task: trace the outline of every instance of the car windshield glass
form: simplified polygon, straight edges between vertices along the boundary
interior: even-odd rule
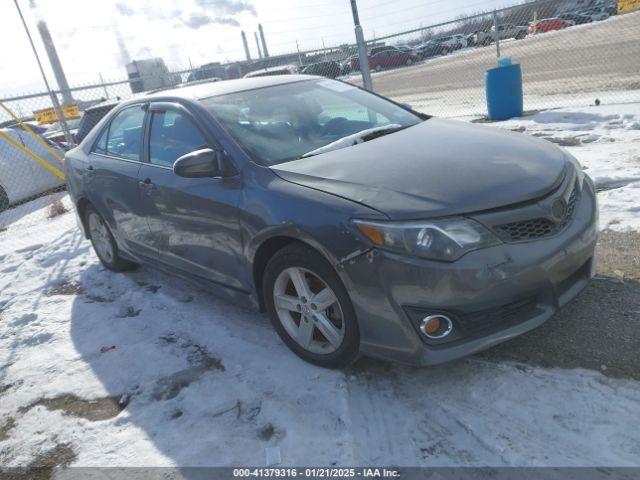
[[[202,99],[203,104],[245,150],[257,161],[263,164],[271,165],[299,158],[306,153],[311,152],[343,138],[365,130],[390,125],[408,127],[423,121],[421,117],[389,101],[348,84],[331,80],[312,80],[279,85]]]

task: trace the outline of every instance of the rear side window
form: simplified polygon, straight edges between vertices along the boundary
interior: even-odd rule
[[[127,108],[118,113],[111,121],[110,125],[106,133],[106,154],[131,160],[140,161],[140,149],[145,112],[142,105],[138,105]],[[96,152],[101,145],[102,139],[101,137],[96,146]]]
[[[176,160],[185,154],[208,147],[208,144],[196,126],[185,116],[175,111],[169,110],[162,112],[154,112],[151,121],[151,129],[149,139],[149,159],[150,163],[161,166],[172,167]]]

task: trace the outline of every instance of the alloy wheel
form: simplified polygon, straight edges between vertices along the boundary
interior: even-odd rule
[[[345,325],[343,313],[337,296],[324,280],[309,270],[299,267],[289,267],[281,272],[276,279],[273,291],[273,298],[276,312],[279,320],[289,336],[304,349],[310,352],[318,354],[327,354],[335,352],[342,344],[345,333]]]

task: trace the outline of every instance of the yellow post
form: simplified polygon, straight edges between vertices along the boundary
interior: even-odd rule
[[[1,107],[30,135],[44,147],[48,151],[55,157],[63,162],[65,158],[60,155],[49,145],[44,141],[44,139],[37,134],[26,124],[21,121],[20,118],[15,115],[4,103],[0,102],[0,107]]]
[[[61,179],[65,181],[65,174],[58,169],[47,162],[47,161],[36,155],[28,149],[5,132],[0,131],[0,137],[3,138],[12,145],[20,150],[35,161],[55,175]]]
[[[535,35],[537,32],[537,22],[538,14],[537,10],[535,10],[533,16],[533,34]]]

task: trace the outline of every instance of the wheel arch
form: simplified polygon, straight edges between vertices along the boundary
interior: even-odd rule
[[[318,241],[310,235],[297,230],[295,232],[289,231],[278,232],[255,241],[250,251],[249,257],[251,261],[252,278],[257,299],[260,311],[265,311],[265,306],[262,291],[262,281],[266,267],[270,259],[280,250],[292,244],[296,243],[301,244],[318,252],[331,264],[334,269],[338,263],[337,259]],[[339,276],[341,273],[336,270]]]
[[[76,201],[76,209],[78,216],[83,228],[83,234],[86,239],[89,238],[87,225],[86,224],[86,211],[89,206],[95,209],[92,203],[85,197],[82,197]]]

